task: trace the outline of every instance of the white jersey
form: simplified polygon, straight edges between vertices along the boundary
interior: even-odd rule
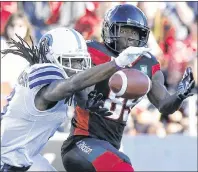
[[[37,64],[30,67],[26,69],[21,75],[16,86],[11,94],[8,98],[9,103],[4,109],[3,113],[1,115],[1,158],[2,164],[4,163],[18,167],[27,166],[32,165],[32,157],[38,154],[47,142],[50,137],[53,136],[58,127],[66,120],[67,116],[67,105],[65,104],[65,100],[60,101],[52,108],[48,110],[44,111],[39,111],[35,106],[34,102],[35,96],[40,89],[44,86],[56,80],[61,79],[67,79],[66,75],[63,69],[61,69],[54,65],[49,63],[47,64]]]

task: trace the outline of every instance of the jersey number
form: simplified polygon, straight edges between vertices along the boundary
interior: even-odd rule
[[[128,117],[128,116],[130,109],[127,107],[126,106],[128,100],[127,100],[123,98],[116,98],[115,96],[115,92],[114,94],[111,90],[108,97],[108,99],[106,99],[104,103],[104,107],[110,110],[113,114],[109,116],[106,117],[111,119],[118,120],[122,115],[122,121],[127,121]]]

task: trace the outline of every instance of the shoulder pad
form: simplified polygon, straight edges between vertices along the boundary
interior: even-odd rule
[[[93,64],[97,65],[100,64],[111,61],[111,57],[115,57],[115,55],[108,49],[107,48],[105,45],[99,42],[92,40],[88,40],[90,41],[87,41],[88,52],[90,53],[92,60]]]
[[[149,63],[151,64],[152,72],[152,77],[157,71],[161,70],[160,64],[156,58],[157,57],[153,56],[150,52],[148,52],[142,56],[148,56],[145,58],[149,59],[150,62]]]
[[[153,63],[159,63],[156,58],[157,57],[153,56],[150,52],[148,52],[142,56],[146,56],[146,57],[151,59]]]
[[[46,64],[38,64],[31,66],[29,70],[28,71],[28,84],[30,89],[31,89],[45,85],[49,84],[54,81],[60,79],[64,79],[66,78],[66,74],[65,74],[64,70],[53,64],[48,63]]]

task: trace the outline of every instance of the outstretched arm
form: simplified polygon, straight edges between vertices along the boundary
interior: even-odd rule
[[[40,99],[42,100],[43,104],[49,104],[52,102],[56,102],[71,96],[72,95],[76,92],[102,81],[110,77],[114,73],[120,69],[134,62],[141,54],[146,52],[150,50],[150,49],[142,47],[143,48],[132,47],[130,47],[125,50],[114,60],[110,62],[96,66],[92,68],[85,71],[81,72],[66,80],[58,80],[53,82],[49,85],[43,88],[38,94]]]
[[[181,81],[179,84],[177,91],[175,94],[171,95],[169,93],[164,85],[164,77],[162,72],[160,71],[156,72],[152,79],[152,87],[151,91],[147,94],[148,98],[153,105],[163,114],[166,115],[174,113],[180,106],[183,100],[188,97],[192,95],[192,93],[190,93],[191,90],[194,86],[194,81],[192,73],[191,68],[187,68]]]
[[[74,94],[74,93],[108,78],[114,73],[121,68],[123,68],[128,65],[134,63],[141,54],[146,53],[151,50],[149,48],[141,47],[129,47],[119,54],[119,55],[114,61],[106,63],[107,64],[102,64],[93,68],[82,72],[75,75],[71,78],[66,80],[62,79],[63,80],[57,80],[53,81],[49,84],[40,89],[36,95],[34,102],[36,106],[39,110],[44,110],[49,108],[53,106],[56,102],[64,99],[69,97]],[[17,36],[21,41],[17,42],[13,40],[10,42],[10,46],[17,49],[7,49],[0,52],[5,55],[9,53],[20,55],[29,61],[30,65],[33,65],[40,62],[40,61],[49,63],[49,61],[43,52],[43,48],[39,49],[33,45],[31,48],[21,37]]]
[[[51,102],[56,102],[65,98],[69,97],[74,94],[74,93],[92,85],[96,84],[96,83],[106,79],[108,78],[114,73],[118,70],[121,69],[116,65],[115,61],[111,61],[111,62],[106,63],[92,68],[82,72],[78,73],[72,77],[66,80],[65,79],[61,80],[57,80],[53,82],[49,85],[41,90],[40,98],[41,98],[46,102],[44,103]]]

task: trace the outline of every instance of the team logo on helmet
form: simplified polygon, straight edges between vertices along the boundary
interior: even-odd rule
[[[51,34],[47,34],[42,38],[41,39],[39,43],[39,46],[43,48],[41,49],[44,49],[45,55],[49,52],[49,47],[52,46],[53,40],[52,35]]]

